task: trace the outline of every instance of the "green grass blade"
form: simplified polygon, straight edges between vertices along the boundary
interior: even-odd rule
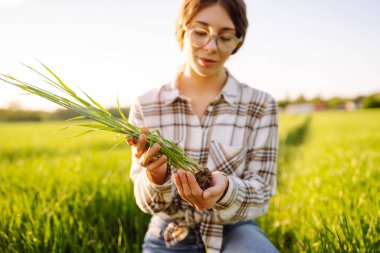
[[[138,137],[142,132],[141,128],[130,124],[121,109],[119,99],[117,101],[119,112],[122,118],[116,118],[100,104],[89,96],[87,93],[82,90],[87,99],[82,99],[70,88],[47,66],[40,62],[40,64],[55,78],[56,82],[35,69],[25,64],[22,64],[45,79],[43,80],[70,98],[64,97],[49,91],[42,89],[37,86],[24,82],[10,75],[1,75],[3,81],[19,88],[31,94],[37,95],[52,102],[82,115],[68,120],[89,119],[97,122],[100,124],[87,124],[77,125],[84,127],[91,128],[91,130],[82,133],[73,137],[78,137],[92,132],[101,130],[108,131],[120,134],[127,134],[132,137]],[[158,130],[143,132],[148,135],[150,147],[154,143],[158,143],[162,148],[162,153],[166,154],[171,164],[178,168],[194,172],[201,168],[193,159],[175,144],[163,138]]]
[[[90,129],[92,130],[85,131],[77,135],[73,136],[74,137],[78,137],[89,134],[90,133],[97,131],[100,131],[97,129]]]
[[[66,85],[53,71],[44,64],[42,62],[38,62],[51,74],[52,74],[59,83],[66,91],[74,96],[77,96],[75,92]]]
[[[119,112],[119,113],[123,119],[127,122],[128,122],[128,121],[121,109],[119,101],[119,98],[117,98],[117,104]]]
[[[96,106],[103,112],[109,116],[111,116],[111,112],[110,114],[106,109],[93,99],[85,92],[82,90],[81,90],[86,97],[91,100],[92,103]]]
[[[54,83],[54,85],[56,88],[63,89],[51,79],[43,74],[39,71],[28,65],[21,62],[20,63],[20,64],[28,68],[39,75],[43,77],[47,80],[52,83]],[[41,62],[40,63],[41,65]]]
[[[112,130],[115,128],[111,128],[111,127],[100,124],[78,124],[77,126],[85,127],[90,128],[92,128],[100,130]]]
[[[86,116],[80,115],[82,116],[78,116],[65,120],[67,121],[71,121],[82,120],[88,118]]]
[[[62,128],[61,128],[54,133],[56,134],[67,129],[73,127],[71,126],[66,126]]]
[[[112,147],[111,149],[106,152],[109,153],[110,153],[121,144],[126,142],[125,141],[124,139],[123,141],[121,141],[117,143],[113,146]]]

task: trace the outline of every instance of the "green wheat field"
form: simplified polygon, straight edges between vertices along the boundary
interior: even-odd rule
[[[150,216],[142,213],[136,206],[133,195],[133,185],[129,178],[130,150],[126,144],[108,152],[117,141],[112,133],[97,133],[66,139],[86,129],[76,127],[56,133],[60,128],[74,123],[47,122],[41,123],[0,123],[0,252],[139,252]],[[380,110],[364,110],[355,112],[343,112],[335,111],[314,113],[308,116],[280,115],[280,150],[278,168],[278,189],[267,214],[258,219],[258,223],[281,252],[380,252]]]

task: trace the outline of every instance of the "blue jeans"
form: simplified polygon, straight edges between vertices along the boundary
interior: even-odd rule
[[[223,233],[223,240],[221,252],[226,253],[278,253],[278,251],[268,239],[263,232],[254,221],[246,221],[224,226]],[[153,216],[149,225],[149,228],[145,236],[143,247],[143,253],[173,253],[177,252],[188,253],[205,253],[205,248],[200,233],[194,229],[190,229],[188,236],[177,244],[169,248],[165,246],[164,238],[163,234],[166,227],[169,222],[162,219],[157,216]]]
[[[157,216],[153,216],[150,222],[149,227],[144,239],[143,248],[143,253],[172,253],[176,252],[187,253],[205,253],[205,248],[202,239],[199,232],[194,229],[189,228],[189,234],[184,240],[180,241],[175,245],[168,248],[166,247],[164,239],[164,233],[165,229],[170,221],[164,220]]]

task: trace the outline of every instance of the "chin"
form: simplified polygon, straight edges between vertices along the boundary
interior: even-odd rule
[[[206,77],[210,77],[215,75],[211,72],[209,71],[208,71],[195,70],[195,71],[199,76]]]
[[[198,66],[196,65],[193,69],[199,76],[206,77],[211,77],[216,76],[220,73],[223,72],[218,68],[206,68],[202,66]]]

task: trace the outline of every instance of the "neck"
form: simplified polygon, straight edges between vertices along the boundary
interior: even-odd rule
[[[183,93],[188,94],[193,94],[191,93],[200,94],[214,94],[212,95],[218,94],[223,87],[226,81],[227,75],[226,71],[224,69],[218,73],[214,75],[210,76],[202,76],[194,72],[191,67],[187,67],[185,66],[184,70],[181,76],[180,85],[180,89]]]

